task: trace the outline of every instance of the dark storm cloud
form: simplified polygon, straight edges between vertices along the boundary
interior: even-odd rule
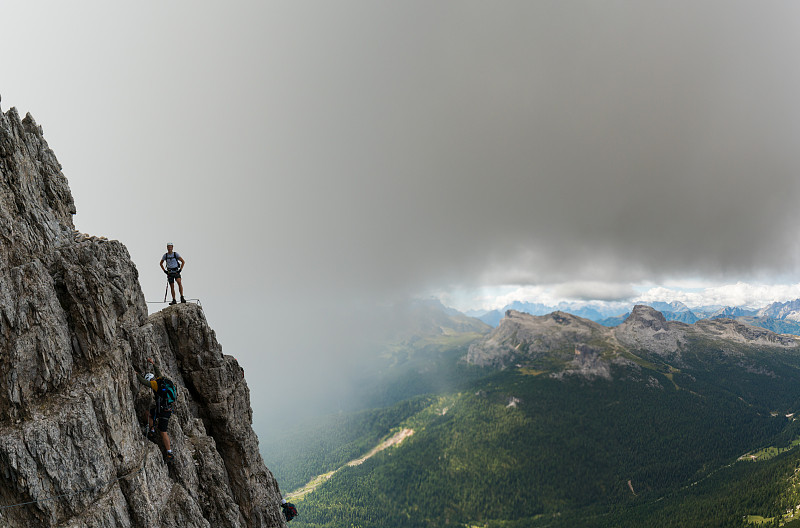
[[[160,6],[158,18],[143,9],[112,13],[87,3],[76,10],[53,2],[48,16],[16,5],[8,14],[22,30],[48,35],[9,60],[30,84],[16,91],[36,102],[27,108],[44,124],[75,190],[81,223],[97,210],[107,233],[124,239],[137,254],[139,231],[162,231],[163,217],[154,215],[134,230],[113,194],[116,190],[138,203],[169,204],[187,211],[170,219],[171,238],[182,233],[211,269],[224,267],[244,247],[260,267],[258,288],[271,294],[373,297],[463,284],[551,284],[570,280],[623,282],[685,276],[742,279],[794,273],[800,252],[793,233],[797,222],[800,70],[794,56],[800,44],[800,7],[790,3],[700,2],[346,2],[248,2],[202,6],[186,2]],[[229,286],[245,290],[253,280],[236,277]],[[66,79],[57,92],[49,89],[51,77]],[[103,187],[111,197],[90,198]],[[72,15],[81,32],[64,22]]]
[[[797,222],[799,111],[800,72],[793,54],[800,44],[797,7],[773,4],[769,7],[733,3],[652,5],[636,3],[459,3],[361,7],[356,12],[332,10],[307,26],[301,62],[315,64],[293,69],[302,96],[287,94],[290,105],[314,127],[293,129],[291,137],[304,206],[286,244],[304,237],[310,255],[321,249],[343,285],[402,286],[428,280],[529,282],[576,279],[621,281],[672,275],[753,275],[794,269],[798,250],[792,233]]]

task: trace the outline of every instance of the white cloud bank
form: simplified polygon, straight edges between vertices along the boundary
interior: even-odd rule
[[[679,284],[659,285],[609,284],[590,282],[571,282],[542,286],[507,286],[474,290],[457,290],[435,294],[444,304],[465,312],[501,309],[515,301],[535,303],[553,306],[563,303],[612,305],[622,307],[639,303],[680,301],[690,307],[721,305],[726,306],[742,306],[757,310],[774,302],[784,302],[800,298],[800,284],[764,284],[740,282],[732,284],[711,284],[698,281],[684,281]]]
[[[679,301],[689,306],[723,305],[728,306],[743,306],[751,308],[760,308],[775,302],[784,302],[800,298],[800,284],[754,284],[742,282],[731,284],[705,287],[697,291],[688,291],[660,286],[649,289],[640,296],[639,300],[651,302],[656,301],[662,301],[666,302]]]

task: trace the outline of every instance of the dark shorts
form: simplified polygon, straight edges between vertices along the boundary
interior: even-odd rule
[[[168,275],[167,273],[169,283],[172,284],[176,278],[181,278],[180,271],[178,270],[168,270]]]
[[[157,419],[157,424],[158,430],[163,432],[167,432],[168,428],[168,422],[172,412],[171,410],[166,410],[162,409],[162,410],[158,412]],[[150,409],[150,416],[153,417],[156,415],[156,408],[155,406]]]

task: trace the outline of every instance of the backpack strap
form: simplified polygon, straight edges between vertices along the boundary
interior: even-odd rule
[[[168,270],[173,269],[180,269],[179,254],[176,253],[178,252],[173,251],[172,253],[173,257],[168,257],[169,253],[165,253],[165,259],[164,259],[167,263],[167,268]],[[176,267],[172,268],[170,267],[169,262],[170,259],[174,260],[175,262]]]

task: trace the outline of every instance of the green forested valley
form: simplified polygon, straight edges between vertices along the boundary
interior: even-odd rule
[[[432,393],[424,372],[411,384],[413,368],[381,388],[380,402],[391,392],[409,397],[386,405],[331,417],[290,430],[263,449],[285,495],[319,475],[338,470],[311,492],[292,499],[301,513],[291,526],[308,528],[481,526],[492,528],[594,526],[602,527],[639,526],[781,526],[792,520],[784,515],[800,502],[796,489],[800,455],[794,441],[800,437],[800,426],[793,413],[800,409],[800,357],[785,350],[696,341],[685,348],[678,367],[644,350],[635,351],[637,361],[611,361],[611,376],[604,377],[518,367],[479,372],[457,364],[465,349],[438,356],[434,372],[469,372],[460,383]],[[345,465],[400,430],[414,431],[399,444],[376,453],[359,465]]]

